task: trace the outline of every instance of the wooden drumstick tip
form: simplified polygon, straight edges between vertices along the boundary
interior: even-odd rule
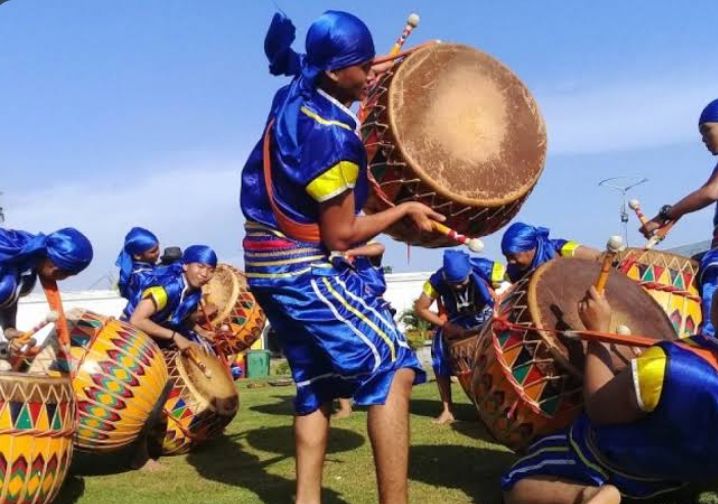
[[[621,324],[616,327],[616,333],[623,336],[627,336],[632,334],[631,330],[628,326]]]
[[[407,21],[407,25],[411,26],[412,28],[416,28],[418,25],[420,21],[420,16],[416,13],[411,13],[408,17]]]
[[[468,240],[466,244],[469,249],[470,250],[475,253],[480,253],[484,248],[484,244],[481,239],[476,238],[472,238]]]
[[[50,323],[56,322],[59,318],[59,316],[58,312],[53,310],[47,313],[46,320],[49,324]]]
[[[638,199],[630,199],[628,203],[629,208],[630,208],[633,210],[639,210],[640,208],[640,203]]]
[[[618,235],[614,235],[609,238],[607,244],[606,249],[608,253],[615,254],[625,249],[625,246],[622,237]]]

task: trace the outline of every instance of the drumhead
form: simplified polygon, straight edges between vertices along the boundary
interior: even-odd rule
[[[584,297],[588,287],[594,284],[600,273],[601,264],[595,261],[575,258],[557,258],[542,265],[532,275],[528,289],[528,304],[531,317],[535,325],[542,328],[562,330],[586,330],[578,314],[578,302]],[[605,294],[612,309],[610,332],[615,333],[619,325],[626,325],[634,335],[640,335],[659,340],[676,340],[676,334],[670,321],[659,304],[636,283],[618,272],[611,271],[606,287]],[[582,349],[579,345],[580,355],[574,355],[572,351],[577,346],[571,342],[563,341],[555,334],[546,333],[542,335],[556,352],[556,357],[565,364],[569,363],[574,368],[582,369],[583,363]],[[630,349],[624,347],[613,351],[631,358]]]
[[[393,136],[404,158],[421,180],[441,195],[459,203],[468,205],[501,206],[519,199],[530,191],[542,173],[547,145],[545,127],[536,103],[526,87],[510,69],[489,55],[468,46],[453,44],[436,44],[415,51],[399,66],[390,85],[388,100],[388,114]]]
[[[219,264],[216,268],[213,276],[207,284],[202,289],[204,301],[217,307],[218,311],[210,320],[213,323],[225,320],[230,316],[241,291],[240,277],[237,272],[232,266],[225,264]]]
[[[194,357],[205,367],[204,371],[191,359],[180,351],[177,355],[176,360],[177,369],[194,396],[207,403],[210,409],[221,415],[232,416],[238,411],[238,395],[233,382],[229,375],[226,367],[214,356],[209,354],[198,348],[194,348]]]

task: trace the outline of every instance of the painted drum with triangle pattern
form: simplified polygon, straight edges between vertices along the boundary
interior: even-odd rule
[[[236,415],[239,407],[239,397],[229,370],[218,358],[196,347],[191,358],[185,353],[177,351],[164,351],[169,373],[169,379],[172,387],[164,407],[164,421],[166,421],[166,430],[162,444],[164,455],[173,455],[185,453],[201,443],[219,436]]]
[[[219,264],[212,278],[203,288],[203,301],[208,305],[214,305],[217,309],[216,314],[209,316],[211,324],[216,327],[227,325],[229,329],[215,344],[215,351],[220,355],[229,358],[247,350],[260,337],[266,321],[266,316],[248,287],[245,275],[238,269],[228,264]]]
[[[69,377],[51,377],[43,374],[3,372],[0,376],[0,503],[20,503],[47,504],[53,501],[62,486],[70,464],[73,452],[73,439],[75,432],[75,398]]]
[[[472,398],[487,429],[500,442],[516,450],[522,450],[538,437],[550,434],[568,426],[581,411],[584,356],[584,345],[579,341],[566,338],[561,331],[585,330],[578,314],[578,303],[598,277],[602,266],[596,261],[572,258],[556,258],[542,265],[531,274],[515,284],[498,305],[495,320],[486,324],[479,336],[471,382]],[[626,325],[635,333],[661,340],[675,340],[676,336],[670,322],[661,308],[640,286],[620,273],[611,271],[604,293],[612,308],[611,332],[616,332],[618,325]],[[609,349],[614,369],[622,369],[636,355],[629,347],[613,347]]]
[[[617,255],[616,259],[617,269],[639,284],[651,295],[667,314],[676,332],[680,338],[686,337],[696,334],[702,321],[701,299],[698,281],[699,263],[690,258],[666,252],[629,248]]]
[[[71,343],[69,369],[77,399],[78,417],[76,447],[84,451],[101,452],[111,451],[128,445],[133,442],[158,419],[168,380],[167,367],[159,347],[149,336],[123,321],[77,308],[66,313]],[[31,370],[40,369],[52,372],[65,365],[51,354],[43,352],[34,360]]]

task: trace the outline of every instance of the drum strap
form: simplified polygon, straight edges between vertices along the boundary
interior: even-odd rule
[[[274,198],[271,174],[271,130],[274,124],[274,119],[272,119],[266,129],[263,142],[263,166],[265,186],[270,205],[278,225],[281,231],[291,238],[305,242],[312,242],[317,243],[321,242],[320,231],[318,224],[302,223],[296,221],[284,213],[277,203]]]

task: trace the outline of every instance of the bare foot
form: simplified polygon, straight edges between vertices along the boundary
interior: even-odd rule
[[[158,472],[166,470],[166,467],[156,460],[149,458],[143,466],[139,468],[140,471],[147,472]]]
[[[581,502],[585,504],[620,504],[621,500],[621,496],[620,493],[616,487],[612,485],[603,485],[599,487],[588,487],[584,489],[581,496],[582,500]]]
[[[454,422],[455,418],[451,412],[445,409],[439,416],[432,420],[432,423],[441,425],[450,424]]]
[[[352,413],[352,409],[346,409],[342,408],[337,411],[332,415],[332,419],[339,419],[348,418]]]

